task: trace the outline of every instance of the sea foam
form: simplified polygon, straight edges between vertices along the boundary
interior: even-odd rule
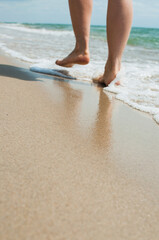
[[[18,26],[10,25],[6,24],[6,25],[0,27],[7,29],[19,31],[29,33],[36,34],[45,35],[60,36],[66,35],[70,36],[69,35],[73,36],[73,32],[72,31],[68,31],[62,30],[63,31],[55,30],[48,30],[44,28],[40,29],[29,28],[25,26],[19,24]]]
[[[10,36],[6,34],[0,34],[0,38],[9,39],[14,39],[14,37],[12,36]]]
[[[24,55],[21,53],[12,49],[8,48],[5,44],[0,42],[0,49],[4,51],[6,53],[10,55],[11,55],[11,56],[26,62],[32,63],[37,62],[37,63],[41,60],[29,58]]]
[[[134,66],[131,66],[127,64],[125,70],[126,68],[125,74],[124,76],[120,76],[116,79],[120,80],[118,81],[122,80],[122,82],[120,86],[116,86],[114,82],[114,80],[108,87],[104,88],[105,93],[106,92],[111,92],[116,94],[116,99],[120,100],[132,107],[138,110],[151,114],[156,122],[159,123],[159,75],[157,75],[158,69],[158,65],[152,67],[152,69],[149,65],[149,70],[147,75],[146,71],[146,67],[145,65],[145,70],[142,72],[141,70],[143,66],[141,68],[140,64],[134,68]],[[134,72],[136,74],[131,74]]]

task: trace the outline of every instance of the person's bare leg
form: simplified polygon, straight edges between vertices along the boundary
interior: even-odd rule
[[[62,60],[57,60],[55,64],[66,67],[71,67],[75,64],[79,64],[84,65],[89,63],[89,42],[90,26],[90,22],[92,10],[92,0],[69,0],[69,4],[71,17],[73,28],[76,40],[76,44],[74,49],[67,57]]]
[[[132,0],[110,0],[108,1],[107,22],[107,30],[108,52],[108,58],[106,63],[104,75],[97,80],[95,81],[104,83],[107,85],[111,83],[116,77],[118,72],[120,71],[122,55],[128,39],[130,33],[132,21]]]

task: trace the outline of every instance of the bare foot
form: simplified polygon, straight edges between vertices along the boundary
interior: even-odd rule
[[[105,84],[107,86],[115,79],[117,75],[120,70],[120,62],[119,62],[115,64],[110,63],[110,61],[108,60],[105,67],[105,71],[103,75],[97,78],[94,78],[93,81],[94,83]],[[120,82],[119,81],[114,84],[119,85],[120,85]]]
[[[83,53],[82,53],[75,49],[75,50],[72,51],[67,57],[62,60],[58,60],[57,59],[56,64],[63,67],[71,67],[75,64],[85,65],[88,64],[90,59],[89,54],[87,51]]]

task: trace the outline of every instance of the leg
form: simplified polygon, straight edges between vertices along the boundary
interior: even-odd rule
[[[75,64],[80,64],[85,65],[83,64],[88,64],[89,60],[89,40],[90,26],[90,22],[92,10],[92,0],[69,0],[69,4],[71,17],[73,28],[76,40],[76,44],[74,50],[67,57],[62,60],[57,60],[56,63],[57,64],[61,66],[67,67],[71,67]]]
[[[100,78],[99,77],[98,82],[101,82],[106,84],[107,85],[113,81],[116,77],[117,74],[120,70],[121,61],[122,55],[128,39],[130,32],[132,21],[132,0],[109,0],[108,2],[107,23],[107,30],[108,52],[108,58],[106,63],[104,75]]]

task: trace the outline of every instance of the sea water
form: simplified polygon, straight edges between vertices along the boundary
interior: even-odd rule
[[[145,28],[132,28],[128,43],[124,52],[121,71],[117,78],[121,81],[121,85],[117,86],[113,83],[108,87],[103,89],[106,93],[108,91],[114,93],[115,93],[116,98],[128,104],[132,107],[151,114],[155,120],[155,121],[159,123],[159,29]],[[0,23],[0,49],[10,55],[24,61],[29,62],[31,66],[55,69],[62,69],[58,66],[54,64],[56,60],[64,57],[73,49],[75,42],[74,36],[71,25],[45,24],[29,24],[7,23]],[[104,69],[105,62],[107,58],[108,52],[106,38],[106,30],[105,26],[91,26],[90,46],[91,62],[85,66],[79,66],[77,65],[70,69],[67,69],[72,77],[84,81],[92,81],[92,78],[102,74]]]

